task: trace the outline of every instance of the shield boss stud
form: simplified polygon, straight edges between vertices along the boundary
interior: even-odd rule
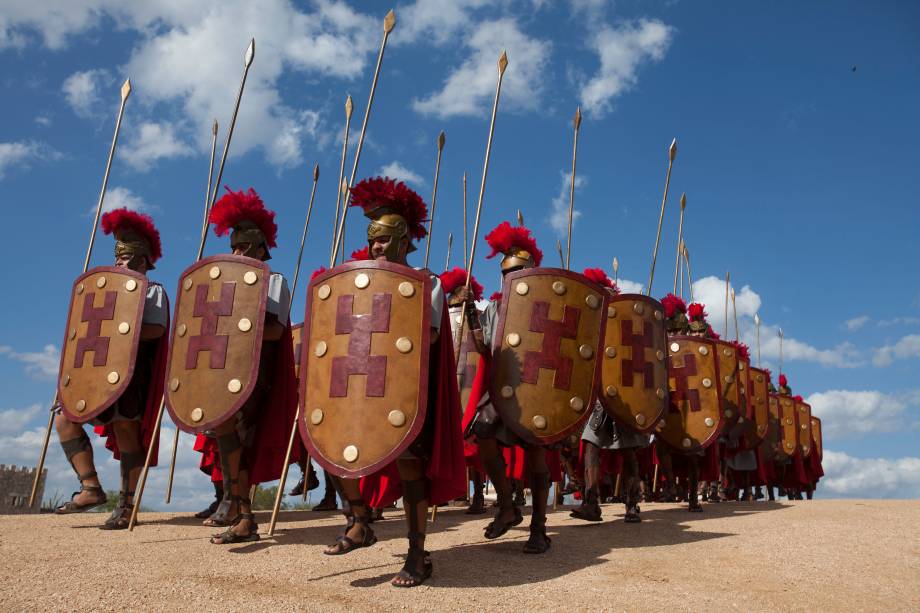
[[[536,415],[532,418],[532,422],[535,428],[539,430],[544,430],[547,426],[547,421],[545,417],[541,415]]]
[[[786,446],[789,449],[793,449],[794,445],[792,443],[788,442],[787,441]]]
[[[219,266],[214,266],[210,268],[209,273],[209,277],[212,279],[216,279],[220,277],[221,273]]]
[[[96,284],[97,288],[103,288],[106,284],[106,279],[104,276],[100,276],[96,281]]]
[[[656,391],[656,396],[660,399],[664,399],[665,395],[665,391],[661,388],[657,388]]]
[[[661,321],[663,317],[663,315],[661,311],[656,310],[655,312],[654,310],[654,317],[656,320]]]
[[[200,407],[196,407],[190,412],[190,417],[193,422],[200,422],[203,418],[203,411]]]
[[[519,346],[521,342],[521,338],[519,334],[511,332],[507,336],[507,341],[510,346],[515,347]]]
[[[577,412],[581,412],[584,409],[585,403],[583,399],[577,396],[575,396],[570,399],[569,404],[571,408]]]
[[[518,294],[522,296],[527,294],[529,290],[529,285],[525,282],[520,282],[516,285],[515,290]]]
[[[727,357],[731,357],[732,355],[732,354],[731,350],[727,349],[723,349],[723,354]]]
[[[579,347],[579,354],[585,359],[590,359],[594,354],[593,348],[586,344],[584,344]]]
[[[605,354],[608,358],[612,358],[616,357],[616,348],[612,346],[608,346],[605,350]]]
[[[762,375],[758,375],[757,378],[757,382],[759,383],[763,382],[763,377]]]
[[[125,288],[128,292],[132,292],[136,290],[137,288],[137,282],[133,279],[128,279],[125,284]]]
[[[705,356],[708,355],[709,351],[708,347],[702,346],[700,347],[699,348],[699,352],[700,354]]]
[[[726,383],[729,384],[733,383],[734,379],[735,378],[731,375],[726,375],[725,378],[724,377]]]
[[[704,422],[707,427],[713,427],[715,422],[714,421],[711,417],[706,417],[708,418],[705,418]]]
[[[170,381],[169,386],[170,390],[174,392],[177,391],[180,386],[180,381],[176,378],[174,378]]]
[[[401,296],[408,298],[413,296],[415,292],[415,288],[411,283],[407,282],[401,282],[398,287],[398,291]]]
[[[636,423],[640,425],[640,426],[645,424],[646,422],[646,418],[643,414],[639,414],[635,416]]]
[[[73,340],[76,336],[76,330],[75,328],[71,328],[69,336],[70,340]]]
[[[708,378],[704,378],[702,381],[702,385],[706,388],[710,388],[712,385],[712,380]]]
[[[585,301],[588,307],[592,309],[597,309],[600,305],[600,301],[598,297],[592,294],[586,297]]]
[[[180,324],[177,329],[177,332],[180,337],[184,337],[187,332],[187,328],[186,324]]]
[[[343,451],[343,457],[347,462],[351,463],[355,462],[358,458],[359,454],[357,447],[353,445],[346,446]]]
[[[248,285],[252,285],[256,283],[258,279],[257,274],[253,271],[247,271],[243,277],[244,282]]]
[[[314,354],[318,357],[323,357],[327,352],[328,347],[326,341],[318,341],[315,346]]]
[[[121,322],[118,327],[118,332],[123,335],[128,333],[129,332],[131,328],[129,323],[127,322]]]
[[[396,342],[397,350],[404,354],[411,352],[413,347],[413,343],[409,338],[405,337],[400,337]]]
[[[402,411],[398,410],[392,410],[388,415],[388,420],[391,425],[395,427],[400,427],[404,425],[406,421],[406,416]]]
[[[663,428],[667,425],[665,420],[664,419],[660,419],[657,425],[658,428]]]
[[[70,376],[68,375],[64,375],[64,376],[62,379],[62,383],[65,387],[69,385],[70,380]]]
[[[183,283],[183,286],[184,290],[188,291],[192,288],[193,282],[191,278],[186,278]]]
[[[107,381],[111,384],[116,384],[119,380],[119,376],[118,372],[114,371],[112,371],[108,373],[107,377]]]
[[[641,315],[644,311],[644,305],[641,303],[637,302],[633,304],[633,311],[637,314]]]
[[[612,386],[607,386],[605,390],[607,396],[613,397],[617,395],[617,390],[614,386],[610,385]]]
[[[685,449],[691,447],[692,444],[690,440],[691,439],[685,438],[682,441],[682,445]]]
[[[562,295],[566,293],[566,288],[565,284],[560,281],[557,281],[552,284],[552,288],[554,292],[558,295]]]
[[[324,284],[318,288],[317,293],[318,297],[322,300],[327,300],[331,293],[331,289],[329,285]]]
[[[731,418],[733,415],[733,411],[729,409],[726,409],[724,412],[726,418]]]
[[[656,353],[656,359],[660,360],[658,361],[663,361],[665,356],[664,357],[664,352],[660,350],[657,350]]]
[[[243,332],[248,332],[252,327],[252,322],[247,318],[241,318],[238,323],[238,328]]]
[[[77,412],[81,412],[85,410],[86,406],[86,401],[81,399],[77,402],[75,407]]]
[[[233,378],[229,381],[227,387],[230,392],[234,394],[239,393],[242,387],[241,380]]]
[[[319,425],[323,421],[324,417],[324,413],[322,409],[317,408],[312,411],[310,416],[310,420],[313,425]]]
[[[612,306],[608,306],[607,317],[610,318],[615,318],[616,316],[616,307]]]
[[[788,425],[792,425],[792,423],[793,423],[791,418],[786,418],[785,423]]]
[[[365,273],[359,273],[355,278],[354,282],[355,286],[359,289],[363,289],[367,288],[370,282],[369,276]],[[355,447],[355,452],[357,455],[357,450]],[[354,461],[353,459],[348,461]]]
[[[676,353],[680,350],[680,346],[678,343],[674,342],[670,344],[670,348],[671,352]]]
[[[82,295],[84,291],[84,286],[82,283],[78,285],[76,289],[76,293],[79,295]]]
[[[507,385],[501,388],[501,393],[502,397],[506,398],[510,398],[514,395],[514,391],[512,387]]]

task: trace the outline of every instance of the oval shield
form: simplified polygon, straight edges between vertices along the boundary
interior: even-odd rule
[[[667,388],[666,334],[662,305],[656,300],[640,294],[621,294],[609,298],[602,364],[599,398],[606,410],[620,423],[631,429],[644,433],[652,431],[668,407]]]
[[[811,416],[811,425],[812,439],[815,453],[817,453],[819,459],[823,459],[823,441],[821,427],[821,421],[818,417]]]
[[[374,473],[399,457],[415,439],[424,425],[428,399],[432,280],[429,273],[394,263],[373,261],[357,261],[340,265],[314,278],[308,286],[301,358],[300,398],[303,409],[299,423],[300,434],[311,455],[329,473],[346,478],[358,478]]]
[[[62,346],[58,385],[58,398],[68,419],[76,423],[83,423],[95,417],[114,403],[125,390],[133,376],[139,341],[148,282],[145,275],[120,267],[97,267],[78,277],[73,284],[64,341]]]
[[[800,448],[803,458],[809,457],[812,450],[811,415],[811,407],[806,403],[796,400],[795,405],[797,415],[799,448]]]
[[[491,365],[490,398],[505,424],[524,440],[534,444],[548,444],[561,440],[584,423],[590,415],[596,388],[600,379],[600,353],[606,325],[605,309],[607,292],[580,274],[553,268],[536,268],[512,272],[505,277],[497,327],[492,339],[493,359]]]
[[[735,426],[740,416],[746,411],[741,394],[741,381],[743,374],[741,363],[738,354],[737,348],[730,343],[716,339],[719,367],[724,416],[726,423],[725,427],[731,429]]]
[[[715,342],[699,337],[674,335],[668,338],[669,364],[669,407],[663,419],[664,425],[659,424],[658,436],[671,447],[682,452],[698,452],[710,445],[718,436],[724,427],[719,378],[719,367]]]
[[[749,414],[754,423],[753,431],[748,435],[752,446],[757,446],[765,439],[768,430],[770,413],[768,403],[769,391],[767,373],[762,369],[750,367],[746,397],[750,408]]]
[[[781,425],[779,403],[779,398],[777,394],[768,393],[767,398],[768,415],[767,416],[767,428],[760,448],[764,461],[776,461],[781,443]]]
[[[198,433],[215,427],[235,414],[251,395],[257,379],[261,354],[270,270],[266,264],[251,258],[226,254],[206,258],[187,268],[180,277],[167,367],[166,406],[177,427],[187,432]]]
[[[302,323],[291,326],[293,346],[293,350],[295,369],[295,375],[299,381],[300,373],[300,365],[302,340],[303,324]]]
[[[780,395],[778,399],[779,412],[780,416],[780,444],[779,449],[785,456],[789,457],[793,456],[798,444],[798,437],[797,418],[794,401],[790,396]]]
[[[464,325],[464,338],[463,343],[459,344],[459,354],[457,362],[457,377],[460,396],[460,403],[461,411],[465,408],[472,390],[472,385],[481,357],[477,350],[472,334],[468,326]],[[457,335],[459,331],[461,319],[461,307],[451,307],[449,311],[449,318],[452,329],[453,346],[457,349]]]

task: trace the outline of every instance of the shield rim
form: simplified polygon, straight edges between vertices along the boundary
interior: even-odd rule
[[[550,445],[566,438],[589,419],[597,397],[597,389],[600,381],[601,365],[601,350],[606,334],[607,317],[606,312],[610,296],[606,289],[581,274],[561,268],[536,267],[512,272],[505,276],[502,283],[502,299],[498,315],[499,322],[497,332],[493,334],[491,352],[494,357],[496,349],[500,348],[504,334],[505,317],[508,307],[513,282],[523,277],[552,275],[570,279],[586,284],[600,295],[602,303],[598,308],[600,315],[599,344],[594,347],[595,353],[594,370],[589,399],[580,417],[568,428],[556,434],[543,437],[536,437],[533,432],[515,421],[507,420],[498,406],[502,401],[495,402],[501,397],[497,392],[494,371],[499,361],[491,358],[489,373],[489,390],[491,402],[507,427],[527,443],[541,445]]]
[[[431,308],[423,308],[422,327],[422,338],[420,354],[418,408],[415,419],[398,445],[382,459],[361,469],[351,470],[329,461],[313,443],[306,422],[307,417],[304,403],[308,378],[310,353],[308,349],[312,323],[311,319],[313,287],[331,277],[361,269],[394,272],[422,282],[424,295],[430,296],[433,285],[430,272],[426,269],[418,270],[408,265],[376,260],[363,260],[341,264],[326,271],[309,281],[307,288],[301,347],[300,377],[298,383],[298,401],[301,408],[297,420],[300,437],[310,456],[325,470],[340,478],[361,478],[376,473],[396,460],[417,438],[427,418],[430,353]]]
[[[797,421],[796,427],[797,429],[797,436],[798,452],[801,453],[803,459],[808,458],[814,449],[813,439],[813,435],[811,431],[811,405],[803,401],[796,401],[795,405]],[[801,428],[802,423],[798,420],[799,406],[807,406],[809,419],[808,420],[809,439],[808,452],[805,452],[801,444],[801,437],[798,432]]]
[[[633,423],[625,423],[614,414],[608,407],[605,401],[606,395],[597,390],[596,396],[609,416],[614,419],[618,424],[634,432],[647,435],[653,433],[660,419],[666,414],[670,399],[669,395],[670,391],[667,382],[668,377],[667,368],[667,363],[665,360],[666,381],[664,386],[665,396],[663,407],[655,419],[649,421],[649,425],[644,428],[639,428]],[[607,307],[619,301],[632,300],[644,302],[655,306],[663,312],[663,305],[657,300],[645,294],[618,294],[608,296]],[[667,345],[668,337],[666,329],[663,324],[664,346],[665,355],[667,353]],[[603,363],[600,370],[599,384],[603,389]],[[606,340],[606,324],[604,340]]]
[[[758,427],[756,417],[756,407],[751,406],[751,414],[750,418],[755,424],[752,438],[756,440],[752,447],[759,447],[765,438],[769,431],[769,421],[770,417],[769,408],[769,378],[765,369],[752,366],[748,363],[748,385],[747,389],[753,388],[752,378],[755,373],[762,374],[765,379],[764,385],[767,391],[767,396],[765,400],[766,404],[767,423],[764,426],[765,430],[762,436],[758,434]],[[748,397],[750,404],[750,393]]]
[[[796,404],[793,397],[788,395],[778,393],[774,395],[779,399],[778,406],[780,413],[780,428],[779,445],[780,451],[785,457],[792,458],[799,452],[798,419],[798,413],[796,410]],[[785,398],[792,400],[793,425],[795,433],[794,442],[795,444],[791,452],[786,452],[785,439],[785,428],[782,422],[785,417],[785,410],[782,401]]]
[[[715,353],[716,345],[713,339],[688,335],[667,335],[668,344],[673,340],[682,340],[700,342],[710,345],[710,351],[713,356],[717,393],[719,422],[713,429],[712,434],[703,442],[699,446],[690,449],[678,448],[670,444],[667,440],[662,437],[661,440],[669,447],[672,452],[687,454],[692,454],[706,449],[719,439],[722,435],[726,427],[726,419],[724,415],[724,408],[718,355]],[[668,381],[668,389],[670,386],[670,381]]]
[[[223,423],[238,412],[242,406],[249,398],[256,383],[261,354],[264,330],[264,314],[254,325],[256,336],[250,361],[251,365],[247,386],[239,392],[237,400],[230,410],[223,412],[223,419],[216,419],[194,426],[190,426],[177,418],[170,399],[170,392],[168,384],[164,386],[164,399],[167,410],[176,427],[187,433],[196,434],[209,430]],[[175,334],[178,326],[178,312],[183,280],[194,271],[214,262],[227,262],[240,263],[262,269],[265,281],[262,285],[259,308],[263,315],[266,310],[268,287],[268,280],[272,271],[265,262],[248,257],[229,254],[219,254],[199,260],[182,271],[178,278],[175,308],[170,333],[166,365],[166,379],[168,383],[173,354]]]
[[[149,282],[147,276],[127,268],[112,266],[99,266],[91,269],[77,277],[72,284],[71,291],[71,302],[69,306],[73,307],[73,299],[77,285],[83,280],[95,274],[104,273],[124,275],[132,278],[139,283],[138,289],[143,297],[140,302],[132,329],[135,331],[130,352],[130,364],[119,385],[106,402],[98,408],[92,411],[77,415],[70,411],[64,403],[62,391],[63,387],[61,381],[66,351],[61,351],[57,381],[57,393],[64,414],[72,423],[85,423],[93,419],[106,410],[120,398],[133,378],[140,338],[140,328],[142,324],[145,300]],[[67,341],[67,334],[71,327],[71,317],[73,309],[69,307],[62,347],[66,347]]]
[[[811,431],[812,442],[815,449],[818,453],[819,460],[823,460],[823,425],[821,419],[813,415],[812,414],[811,419],[818,422],[818,438],[821,438],[820,442],[815,438],[816,429],[812,426]]]

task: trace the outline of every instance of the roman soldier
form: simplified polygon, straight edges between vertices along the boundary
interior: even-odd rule
[[[458,290],[465,286],[467,271],[458,266],[441,274],[439,278],[448,303],[454,347],[458,350],[458,363],[457,370],[461,407],[465,409],[470,398],[474,397],[473,388],[480,358],[469,330],[464,324],[464,334],[465,338],[462,342],[457,339],[460,329],[462,301],[458,299]],[[477,445],[472,441],[464,440],[464,454],[469,477],[474,489],[473,496],[466,511],[467,514],[483,514],[487,512],[484,503],[484,470]],[[483,287],[471,275],[470,285],[473,302],[482,300]],[[477,391],[476,397],[482,392]],[[480,387],[484,381],[479,381]]]
[[[736,427],[728,431],[725,437],[725,473],[723,481],[728,484],[729,500],[737,500],[740,492],[740,499],[744,501],[753,501],[753,495],[751,491],[752,479],[756,479],[756,473],[758,466],[756,447],[750,443],[750,432],[755,427],[752,415],[746,410],[749,403],[748,396],[752,393],[748,379],[749,370],[745,369],[739,372],[742,382],[741,391],[742,405],[745,409],[744,414],[740,415]],[[750,360],[749,349],[746,344],[736,341],[730,343],[736,350],[739,360],[749,365]]]
[[[649,447],[649,436],[627,428],[605,410],[600,400],[596,400],[592,415],[585,426],[581,439],[584,470],[584,492],[581,505],[570,513],[572,517],[588,521],[602,521],[599,497],[599,486],[602,466],[619,465],[619,469],[614,467],[615,474],[623,473],[625,484],[625,501],[626,511],[624,519],[625,523],[637,523],[642,521],[639,515],[640,479],[636,450]],[[619,295],[619,290],[600,267],[584,269],[584,276],[606,288],[611,295]],[[602,456],[613,456],[607,461],[602,461]]]
[[[431,278],[431,291],[425,302],[430,318],[426,415],[418,434],[396,458],[380,470],[360,479],[338,477],[341,492],[348,503],[346,531],[323,552],[328,555],[340,555],[376,543],[376,537],[369,525],[371,509],[388,506],[402,496],[407,521],[409,547],[404,566],[390,582],[395,587],[413,587],[423,583],[432,575],[433,565],[430,555],[425,549],[427,514],[430,505],[445,503],[462,495],[466,488],[456,373],[444,292],[438,277],[423,269],[415,268]],[[366,259],[374,260],[392,269],[394,265],[412,272],[407,263],[407,255],[416,250],[414,242],[426,236],[427,207],[421,197],[402,183],[386,178],[377,177],[363,180],[352,188],[352,205],[361,208],[368,219]],[[337,273],[335,268],[325,274]]]
[[[167,349],[165,332],[169,327],[169,310],[168,299],[162,285],[148,281],[132,376],[119,396],[103,411],[89,421],[96,426],[96,432],[106,438],[106,446],[120,463],[121,483],[118,503],[101,528],[109,531],[128,528],[137,481],[153,438],[156,416],[162,396]],[[104,234],[113,234],[115,239],[115,268],[130,270],[145,276],[162,254],[160,236],[150,217],[124,208],[105,213],[100,220]],[[81,424],[70,420],[59,401],[55,423],[64,453],[80,480],[81,488],[70,500],[54,511],[59,514],[83,512],[106,502],[106,496],[96,474],[91,443]],[[118,333],[126,335],[133,331],[130,324],[122,322]],[[103,276],[95,287],[105,287]],[[156,465],[157,450],[153,449],[153,465]],[[94,309],[91,294],[87,294],[89,305]]]

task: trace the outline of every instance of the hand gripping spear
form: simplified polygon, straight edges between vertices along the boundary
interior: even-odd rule
[[[244,68],[220,161],[217,174],[207,206],[206,221],[210,211],[216,200],[228,154],[249,70],[254,59],[255,47],[255,38],[251,39],[244,56]],[[134,506],[129,523],[129,531],[133,531],[152,459],[152,453],[160,430],[165,404],[165,394],[161,401],[155,423],[150,445],[148,449],[144,466],[139,479],[134,502]],[[207,237],[207,231],[209,223],[203,224],[196,261],[201,261]],[[170,471],[174,471],[177,447],[177,440],[174,444]]]
[[[686,194],[683,192],[680,202],[680,211],[679,226],[676,258],[673,293],[677,295],[678,279],[681,260],[681,255],[683,243],[682,232],[685,208],[686,206]]]
[[[275,498],[272,515],[268,532],[268,536],[273,536],[283,494],[285,488],[294,441],[296,436],[301,407],[298,403],[294,418],[281,476]],[[289,314],[292,308],[297,285],[304,247],[310,221],[319,175],[319,166],[315,164],[313,172],[313,180],[310,198],[293,278],[288,308]]]
[[[332,229],[333,241],[335,241],[336,232],[339,218],[339,208],[343,193],[344,170],[345,166],[347,151],[351,118],[353,110],[353,104],[351,96],[348,94],[345,104],[346,121],[345,123],[343,143],[337,186],[337,198],[335,208],[335,216]],[[333,253],[335,249],[335,244],[333,243],[330,248],[330,268],[335,265]]]
[[[349,182],[342,199],[342,212],[338,230],[335,236],[332,263],[334,263],[341,248],[344,261],[344,230],[351,197],[351,189],[354,185],[367,127],[386,46],[388,38],[396,23],[395,12],[391,9],[384,18],[384,31],[370,90],[368,104],[366,108]]]
[[[126,79],[123,84],[120,91],[121,100],[109,153],[107,160],[90,236],[83,267],[83,273],[87,272],[89,264],[106,191],[109,176],[127,100],[132,90],[130,80]],[[29,500],[29,507],[33,507],[38,485],[43,469],[54,420],[54,408],[58,400],[57,389],[55,393],[51,406],[46,430]]]
[[[661,234],[663,220],[669,187],[670,177],[673,164],[677,151],[677,147],[676,138],[674,138],[669,148],[669,161],[666,175],[666,179],[661,207],[655,244],[653,254],[648,285],[646,289],[646,295],[650,296],[652,291],[652,286],[657,255]]]
[[[578,140],[579,133],[582,117],[580,107],[577,107],[573,121],[574,131],[571,180],[570,191],[570,201],[568,213],[568,233],[566,255],[564,266],[569,271],[572,246],[572,235],[574,208],[574,199],[576,179],[576,167]]]
[[[445,133],[441,130],[437,142],[437,153],[436,166],[433,184],[433,192],[431,202],[431,210],[426,241],[426,250],[425,254],[424,267],[428,267],[433,225],[435,214],[437,193],[441,159],[443,149],[445,142]]]
[[[202,233],[206,232],[208,225],[208,217],[213,174],[213,167],[215,158],[218,129],[218,120],[214,119],[212,125],[212,140],[209,166],[204,205],[204,216],[202,224]],[[168,478],[165,502],[168,505],[171,501],[171,496],[174,477],[175,462],[180,434],[180,429],[176,428],[173,441],[172,452]]]

